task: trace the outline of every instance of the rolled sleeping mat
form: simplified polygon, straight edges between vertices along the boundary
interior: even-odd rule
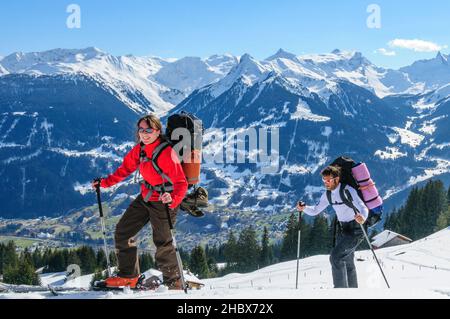
[[[352,174],[357,182],[360,188],[360,190],[363,196],[364,201],[366,205],[369,209],[373,209],[382,205],[383,201],[379,194],[374,182],[371,178],[370,173],[365,163],[360,163],[352,168]]]
[[[195,185],[199,183],[200,182],[200,178],[201,160],[202,162],[201,155],[201,151],[199,150],[193,150],[192,152],[188,153],[184,156],[183,157],[182,167],[188,183],[190,185]]]

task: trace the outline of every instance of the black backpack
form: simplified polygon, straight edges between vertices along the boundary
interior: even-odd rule
[[[168,117],[167,122],[165,136],[170,142],[173,145],[175,145],[183,140],[181,135],[179,139],[175,139],[175,136],[172,136],[174,131],[179,128],[183,128],[188,130],[190,134],[190,142],[191,150],[200,150],[202,146],[202,137],[204,132],[204,128],[201,120],[194,115],[183,111],[181,113],[175,114]],[[185,149],[183,149],[180,155],[182,156]]]

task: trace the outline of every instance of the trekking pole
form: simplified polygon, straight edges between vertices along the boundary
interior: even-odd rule
[[[106,234],[106,230],[104,217],[101,200],[100,193],[100,179],[99,179],[94,180],[99,182],[95,185],[96,190],[97,198],[99,209],[100,218],[102,233],[103,234],[104,250],[105,252],[107,265],[108,275],[111,278],[112,274],[109,256],[107,245]]]
[[[296,289],[298,289],[299,268],[300,250],[301,229],[301,212],[299,212],[298,223],[298,238],[297,255],[297,262],[296,279]]]
[[[363,232],[365,238],[376,261],[381,273],[388,288],[390,288],[390,286],[384,273],[377,257],[369,238],[365,229],[363,225],[358,223],[360,226]],[[359,212],[355,206],[353,204],[353,198],[347,188],[345,191],[345,192],[348,198],[349,199],[355,214],[355,215],[359,214]]]
[[[176,255],[177,262],[180,274],[180,277],[183,289],[186,294],[187,294],[187,286],[185,281],[183,267],[182,262],[177,245],[174,233],[174,229],[170,214],[169,207],[169,206],[166,202],[165,207],[168,221],[172,239],[173,246],[175,251]],[[164,183],[162,185],[162,195],[163,193],[164,195],[165,191]]]

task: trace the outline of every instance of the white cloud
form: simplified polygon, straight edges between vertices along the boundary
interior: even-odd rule
[[[395,47],[408,49],[413,50],[416,52],[435,52],[439,51],[448,47],[447,45],[442,46],[432,42],[416,39],[411,40],[405,39],[394,39],[387,44],[391,47]]]
[[[376,50],[375,53],[377,53],[381,54],[385,56],[396,56],[396,52],[394,51],[390,51],[384,48],[380,48]]]

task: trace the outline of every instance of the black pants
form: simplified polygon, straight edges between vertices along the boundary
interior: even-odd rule
[[[358,286],[357,275],[354,260],[354,252],[364,239],[364,236],[360,226],[355,220],[350,222],[342,222],[338,223],[339,229],[337,232],[336,245],[332,250],[330,256],[330,261],[332,268],[332,272],[334,288],[357,288]]]

